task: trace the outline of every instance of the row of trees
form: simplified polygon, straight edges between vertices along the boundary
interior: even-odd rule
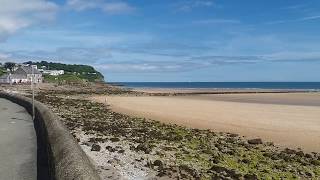
[[[3,65],[1,62],[1,66],[5,69],[9,69],[11,73],[12,71],[13,73],[14,66],[15,68],[16,63],[12,62],[5,62]]]

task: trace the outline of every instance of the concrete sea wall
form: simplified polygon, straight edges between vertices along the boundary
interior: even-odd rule
[[[37,135],[38,152],[37,153],[37,179],[68,180],[98,180],[100,179],[94,167],[87,156],[67,129],[58,118],[55,114],[52,113],[50,109],[43,104],[35,100],[35,117],[34,124]],[[32,99],[18,95],[17,95],[0,92],[0,98],[4,98],[22,106],[31,114],[32,112]]]

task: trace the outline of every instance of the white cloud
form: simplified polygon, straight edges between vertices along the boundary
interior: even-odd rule
[[[10,35],[23,28],[36,24],[36,23],[49,21],[54,19],[58,6],[54,3],[44,0],[1,0],[0,9],[0,41],[6,39]]]
[[[106,70],[114,72],[129,72],[127,71],[134,72],[158,71],[159,68],[161,68],[157,66],[152,64],[143,63],[143,64],[125,63],[111,63],[109,64],[103,64],[98,66],[97,68],[104,70]]]
[[[152,33],[138,32],[133,33],[115,32],[106,32],[102,33],[84,32],[69,29],[63,30],[52,28],[48,29],[28,30],[24,32],[24,36],[26,36],[30,39],[39,39],[34,46],[26,46],[25,44],[21,44],[17,45],[19,50],[32,51],[36,49],[45,50],[54,50],[61,47],[82,47],[86,48],[91,47],[106,47],[110,48],[114,47],[118,48],[135,47],[141,43],[147,43],[152,41],[156,38]],[[30,42],[26,42],[26,44],[30,44]]]
[[[99,3],[97,2],[99,1],[91,0],[93,1],[79,0],[68,0],[67,2],[67,6],[76,10],[80,11],[90,9],[97,8]]]
[[[296,22],[302,22],[307,21],[318,20],[320,19],[320,15],[316,15],[314,16],[308,16],[296,19],[286,20],[279,20],[271,21],[264,24],[270,25],[279,24],[289,23]]]
[[[195,8],[205,7],[209,7],[214,6],[214,1],[212,0],[187,0],[181,1],[183,2],[177,4],[177,10],[180,11],[190,11],[194,9]]]
[[[284,52],[279,52],[270,54],[267,56],[265,57],[271,61],[279,62],[280,61],[291,61],[295,62],[308,61],[320,61],[320,52],[316,51],[300,52],[294,51],[282,51]]]
[[[113,14],[124,13],[130,12],[134,10],[135,9],[126,3],[122,2],[111,2],[113,3],[108,3],[104,4],[103,9],[105,12]]]
[[[318,16],[310,16],[299,19],[296,21],[302,21],[313,20],[320,19],[320,15],[316,15]]]
[[[91,1],[85,0],[68,0],[67,2],[67,6],[72,9],[79,11],[96,9],[100,9],[105,12],[109,14],[114,14],[129,13],[136,9],[127,3],[122,1],[102,0],[89,0]]]
[[[201,20],[193,21],[194,24],[238,24],[242,23],[238,20],[230,19],[203,19],[205,20]]]
[[[10,55],[12,54],[2,53],[0,52],[0,63],[1,61],[5,61],[12,56]]]

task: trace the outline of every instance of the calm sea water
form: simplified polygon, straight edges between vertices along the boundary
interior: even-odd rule
[[[297,89],[316,90],[320,90],[320,82],[116,82],[118,83],[113,83],[115,84],[124,86],[130,88],[227,88],[252,89]]]

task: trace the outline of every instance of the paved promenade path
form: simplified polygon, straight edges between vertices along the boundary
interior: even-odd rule
[[[7,100],[0,98],[0,179],[7,180],[32,180],[37,179],[37,147],[36,136],[31,116],[27,112],[24,108]]]

